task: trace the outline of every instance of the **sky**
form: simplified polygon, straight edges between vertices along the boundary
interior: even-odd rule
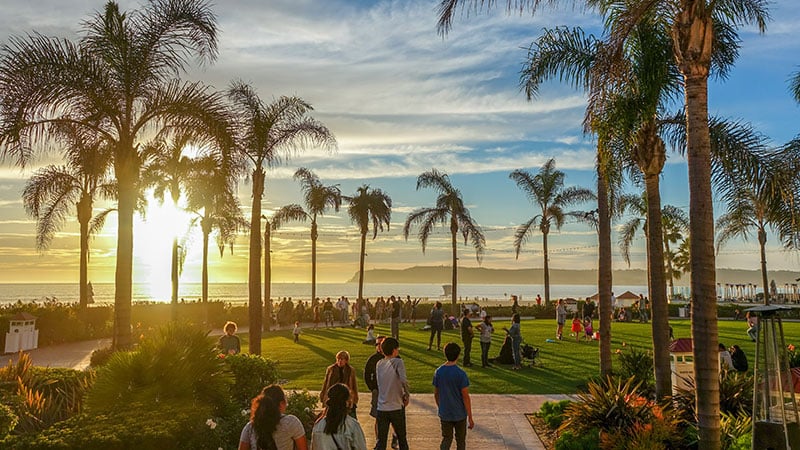
[[[542,267],[541,236],[533,234],[517,259],[512,246],[514,229],[538,212],[507,175],[517,168],[535,173],[551,157],[566,175],[566,185],[594,188],[595,141],[582,133],[581,122],[586,102],[583,94],[556,82],[544,84],[537,99],[528,102],[518,86],[520,70],[529,46],[545,28],[566,25],[599,32],[600,17],[571,9],[532,15],[506,14],[504,8],[457,17],[452,31],[444,38],[436,33],[436,0],[246,0],[217,1],[214,7],[220,29],[218,58],[212,65],[191,68],[184,78],[203,81],[218,90],[225,90],[233,79],[251,83],[265,102],[283,95],[298,95],[315,106],[312,115],[330,128],[339,143],[335,152],[310,148],[268,173],[264,207],[267,212],[302,200],[299,184],[291,179],[297,167],[310,167],[326,185],[338,184],[345,195],[364,184],[381,189],[394,199],[391,228],[367,243],[366,269],[450,264],[449,237],[443,227],[432,238],[424,255],[414,232],[406,242],[401,230],[408,212],[434,204],[434,191],[415,189],[417,175],[434,167],[449,174],[487,238],[482,267],[515,269]],[[772,20],[763,36],[752,29],[740,30],[741,55],[728,79],[710,81],[709,113],[750,123],[778,146],[800,133],[798,106],[789,95],[787,79],[799,69],[800,42],[794,26],[800,18],[800,4],[784,0],[771,5]],[[58,162],[58,155],[44,154],[22,172],[7,159],[0,164],[0,283],[78,281],[78,236],[76,222],[70,218],[46,252],[35,249],[35,222],[25,214],[20,195],[26,180],[37,167]],[[186,216],[152,200],[146,221],[136,220],[134,281],[169,285],[170,238],[175,232],[189,239],[181,282],[200,281],[200,233],[187,231]],[[77,38],[81,22],[104,5],[99,0],[4,0],[0,26],[0,42],[35,31],[44,35]],[[359,235],[343,210],[321,219],[318,249],[318,282],[344,282],[358,270]],[[277,282],[310,282],[310,244],[308,224],[298,223],[281,228],[273,237],[273,280]],[[567,223],[561,231],[553,230],[549,238],[551,268],[597,268],[597,237],[595,231],[581,224]],[[211,282],[247,282],[247,237],[243,234],[222,258],[214,248],[209,261]],[[115,251],[115,221],[113,217],[92,243],[89,278],[95,282],[113,282]],[[662,179],[662,201],[689,211],[686,160],[671,150]],[[735,241],[720,250],[717,267],[759,269],[757,243]],[[772,237],[766,255],[771,270],[799,270],[798,252],[785,252]],[[640,232],[632,246],[630,267],[644,269],[644,239]],[[459,266],[478,267],[474,250],[468,246],[459,246]],[[242,179],[237,188],[246,217],[250,212],[250,183]],[[614,267],[628,269],[615,245]],[[122,9],[136,8],[141,2],[121,0]],[[714,214],[722,214],[725,205],[717,202]],[[594,209],[593,205],[575,205],[576,210]],[[633,217],[627,216],[616,222],[616,227]],[[96,205],[96,213],[109,205]]]

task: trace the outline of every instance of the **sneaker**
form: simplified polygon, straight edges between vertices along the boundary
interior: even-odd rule
[[[399,449],[399,443],[398,439],[396,435],[393,435],[392,438],[391,444],[391,448],[396,450]]]

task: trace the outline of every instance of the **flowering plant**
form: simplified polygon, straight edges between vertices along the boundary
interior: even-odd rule
[[[787,354],[789,366],[791,368],[800,367],[800,351],[792,344],[787,345]]]

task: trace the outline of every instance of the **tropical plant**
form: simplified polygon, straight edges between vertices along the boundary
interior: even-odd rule
[[[753,378],[751,374],[734,371],[722,371],[719,378],[719,387],[721,399],[720,408],[722,414],[737,415],[742,414],[751,416],[753,404]],[[696,391],[694,380],[689,378],[685,387],[677,387],[672,398],[677,411],[686,423],[693,423],[697,422]]]
[[[304,168],[299,168],[294,175],[295,180],[300,181],[303,193],[305,206],[304,212],[306,217],[311,223],[311,232],[312,252],[311,257],[312,263],[311,272],[311,298],[313,302],[316,298],[317,246],[317,242],[319,235],[318,230],[317,217],[323,215],[330,208],[337,212],[341,206],[342,200],[341,192],[338,185],[328,186],[323,185],[317,176],[310,169]]]
[[[117,3],[109,1],[102,10],[84,22],[82,37],[78,42],[30,33],[27,38],[13,38],[3,50],[0,65],[0,143],[3,154],[22,166],[29,162],[35,151],[34,144],[52,140],[52,126],[69,123],[78,133],[97,135],[109,149],[118,191],[117,267],[115,274],[115,348],[128,348],[131,344],[131,310],[133,247],[133,215],[140,193],[143,143],[153,135],[173,133],[193,135],[196,142],[201,143],[214,139],[224,148],[229,148],[229,120],[221,96],[211,92],[199,82],[183,82],[174,77],[184,69],[189,56],[210,62],[216,55],[216,22],[208,3],[194,0],[153,0],[140,9],[122,13]]]
[[[543,419],[549,428],[556,429],[563,423],[564,417],[564,411],[571,402],[570,400],[562,400],[557,402],[552,402],[548,401],[543,403],[537,415]]]
[[[234,379],[234,383],[231,387],[231,397],[236,404],[242,406],[247,406],[250,402],[260,391],[263,387],[279,382],[278,362],[258,355],[250,355],[241,353],[239,354],[224,356],[225,363],[229,368],[233,375]]]
[[[452,282],[451,303],[453,309],[451,313],[457,315],[458,279],[457,235],[460,231],[465,243],[470,242],[476,252],[476,259],[480,264],[485,247],[485,237],[480,227],[472,217],[461,196],[461,192],[453,186],[448,175],[435,169],[431,169],[419,175],[415,189],[431,188],[438,192],[435,206],[417,209],[409,214],[404,225],[403,232],[404,237],[407,241],[412,226],[419,225],[418,238],[421,243],[424,254],[429,238],[436,224],[449,225],[451,245]]]
[[[565,208],[573,204],[596,200],[596,196],[591,190],[574,186],[564,187],[565,176],[563,172],[555,169],[555,159],[549,159],[540,169],[535,176],[524,170],[514,170],[509,176],[526,195],[530,201],[537,206],[539,213],[518,227],[514,236],[514,247],[518,258],[522,248],[531,234],[537,229],[542,235],[542,246],[544,258],[543,268],[544,280],[545,305],[549,305],[550,297],[548,236],[553,226],[558,231],[563,226],[567,217],[573,217],[578,218],[582,213],[571,211],[565,211]]]
[[[209,244],[211,234],[216,231],[216,244],[222,257],[226,246],[230,247],[232,253],[237,231],[245,227],[246,225],[235,190],[234,181],[231,173],[219,157],[212,155],[207,155],[195,160],[191,167],[192,182],[186,186],[186,210],[193,213],[192,225],[199,223],[202,232],[203,240],[202,272],[201,276],[202,302],[208,303],[208,266]]]
[[[97,380],[87,398],[88,405],[96,412],[112,411],[124,405],[140,402],[152,404],[171,400],[215,406],[224,404],[228,398],[229,386],[232,382],[223,360],[219,357],[213,341],[205,331],[177,322],[171,322],[152,336],[145,338],[134,352],[116,352],[108,362],[98,370]]]
[[[392,199],[380,189],[370,188],[368,184],[358,188],[354,196],[342,198],[349,203],[348,214],[352,222],[356,224],[360,233],[360,249],[358,299],[359,303],[363,301],[363,292],[366,246],[366,237],[370,229],[370,223],[372,224],[373,240],[376,238],[378,231],[389,230],[391,218]]]
[[[28,181],[23,191],[22,198],[26,211],[37,220],[36,246],[42,250],[49,247],[56,231],[62,228],[73,206],[76,207],[79,226],[80,257],[79,270],[79,305],[85,309],[89,302],[89,292],[88,269],[90,249],[89,244],[91,237],[103,227],[107,211],[94,216],[93,209],[95,201],[102,199],[113,199],[116,195],[116,187],[109,175],[110,150],[101,139],[81,135],[75,126],[61,125],[55,138],[64,144],[67,164],[62,166],[49,165],[36,171]]]
[[[618,374],[623,379],[628,379],[632,378],[638,381],[640,384],[639,390],[642,395],[649,396],[648,394],[652,392],[654,377],[654,362],[652,354],[648,351],[640,350],[634,347],[627,346],[623,349],[617,350],[617,356],[619,363]]]
[[[264,104],[251,86],[239,81],[234,81],[231,85],[228,94],[235,110],[240,131],[237,144],[239,165],[251,168],[250,179],[252,186],[252,203],[250,225],[248,280],[249,294],[248,298],[250,330],[249,335],[249,351],[254,354],[261,354],[261,335],[263,310],[261,296],[261,205],[265,188],[265,170],[281,164],[293,153],[309,145],[319,146],[328,149],[335,148],[337,142],[328,128],[308,115],[313,109],[311,105],[300,98],[283,96],[269,104]]]

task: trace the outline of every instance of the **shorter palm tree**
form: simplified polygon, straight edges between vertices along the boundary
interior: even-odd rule
[[[579,220],[583,216],[583,212],[573,211],[565,211],[566,207],[573,204],[595,200],[596,196],[590,189],[575,187],[564,187],[564,173],[555,168],[555,159],[550,159],[544,164],[536,175],[532,175],[528,172],[523,170],[515,170],[509,176],[526,195],[531,202],[537,205],[540,212],[518,227],[514,237],[514,247],[518,258],[522,248],[535,228],[542,233],[543,240],[545,305],[549,304],[550,294],[548,240],[548,236],[553,226],[559,231],[564,224],[567,217],[573,217]]]
[[[22,196],[23,203],[27,212],[36,219],[37,224],[36,247],[41,250],[49,248],[56,231],[62,228],[74,205],[77,210],[77,218],[80,230],[79,301],[80,308],[85,308],[89,301],[88,269],[89,255],[89,241],[92,235],[101,229],[108,211],[101,213],[93,218],[93,205],[97,199],[112,199],[116,197],[116,185],[109,175],[109,150],[100,140],[88,141],[72,127],[62,126],[59,139],[65,144],[67,164],[62,166],[49,165],[40,169],[34,173],[25,186]]]
[[[377,188],[370,188],[368,184],[358,188],[354,196],[342,198],[349,203],[348,214],[352,222],[358,226],[361,236],[360,247],[358,299],[359,305],[363,300],[363,291],[366,248],[366,237],[370,230],[370,223],[372,223],[373,241],[379,231],[389,230],[391,215],[392,201],[388,194]]]
[[[464,204],[460,191],[452,185],[448,175],[435,169],[419,174],[416,189],[432,188],[439,193],[434,207],[416,209],[408,216],[403,229],[403,235],[407,241],[411,228],[415,225],[419,225],[418,237],[422,245],[422,250],[424,254],[430,235],[437,224],[449,225],[452,254],[452,289],[451,293],[452,313],[457,315],[457,297],[458,279],[457,235],[460,231],[466,244],[470,240],[475,249],[477,261],[481,262],[485,246],[485,237],[480,227],[470,214],[468,209]]]

